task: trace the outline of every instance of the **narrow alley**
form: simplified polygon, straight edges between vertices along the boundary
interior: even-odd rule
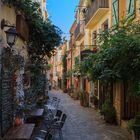
[[[0,140],[140,140],[140,0],[0,0]]]
[[[65,113],[67,114],[67,119],[65,124],[63,128],[63,136],[64,140],[130,140],[130,136],[129,136],[128,132],[118,126],[106,124],[98,112],[91,108],[85,108],[81,106],[80,105],[79,100],[74,100],[68,95],[64,93],[63,94],[61,90],[58,91],[52,90],[49,94],[50,97],[54,97],[54,96],[61,99],[59,109],[60,109]]]

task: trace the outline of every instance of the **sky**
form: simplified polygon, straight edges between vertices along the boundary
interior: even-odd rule
[[[63,36],[67,36],[66,37],[68,40],[70,35],[69,32],[69,31],[74,21],[75,17],[75,11],[77,4],[78,6],[79,0],[47,0],[47,9],[49,14],[49,18],[53,23],[53,24],[57,26],[64,32]]]

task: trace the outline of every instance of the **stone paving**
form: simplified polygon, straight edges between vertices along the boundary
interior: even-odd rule
[[[68,95],[59,90],[60,91],[56,91],[52,90],[49,94],[49,96],[53,96],[57,97],[61,99],[61,102],[59,108],[64,111],[63,112],[67,114],[67,119],[65,124],[63,128],[63,136],[64,140],[131,140],[131,138],[128,132],[118,126],[106,124],[97,111],[91,108],[85,108],[81,106],[78,100],[74,100]]]

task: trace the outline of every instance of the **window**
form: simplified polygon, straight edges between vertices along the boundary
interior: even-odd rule
[[[135,16],[135,7],[136,9],[135,4],[136,0],[127,0],[127,4],[126,2],[127,6],[127,10],[126,8],[127,12],[126,10],[127,16],[126,14],[127,18],[134,18]]]
[[[119,18],[119,4],[118,0],[112,0],[112,25],[114,25],[118,24]]]

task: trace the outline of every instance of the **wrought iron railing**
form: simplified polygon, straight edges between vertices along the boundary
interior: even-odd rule
[[[94,0],[94,1],[88,9],[85,15],[85,19],[86,25],[89,21],[97,11],[98,9],[103,8],[109,8],[109,0]]]

